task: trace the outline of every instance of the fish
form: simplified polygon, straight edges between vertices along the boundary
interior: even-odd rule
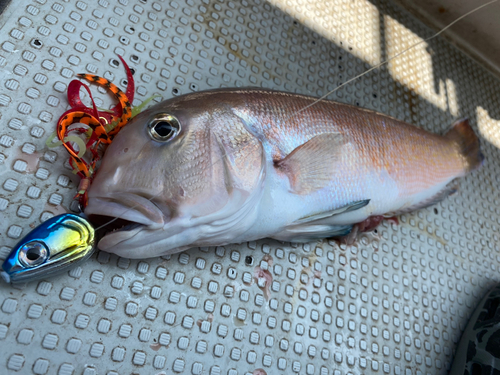
[[[30,232],[15,245],[2,265],[0,275],[5,282],[15,284],[33,281],[54,276],[68,270],[91,256],[96,248],[96,242],[95,231],[91,223],[83,217],[68,212],[51,218],[45,221]]]
[[[308,242],[320,239],[350,236],[357,227],[373,229],[376,218],[398,215],[435,204],[456,191],[456,180],[467,175],[482,165],[484,158],[480,150],[479,139],[466,119],[457,121],[445,135],[433,134],[415,126],[371,110],[303,95],[257,88],[225,88],[188,94],[163,101],[137,115],[120,132],[106,150],[102,163],[88,192],[88,203],[84,215],[104,232],[97,244],[98,249],[124,257],[141,259],[175,253],[194,247],[218,246],[267,238],[290,242]]]

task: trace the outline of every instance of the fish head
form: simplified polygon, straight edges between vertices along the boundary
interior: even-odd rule
[[[221,226],[215,228],[213,224],[234,215],[253,193],[262,174],[263,156],[261,144],[245,127],[241,119],[220,101],[202,94],[193,94],[160,103],[134,117],[117,135],[106,151],[98,171],[88,193],[89,200],[85,212],[93,223],[102,225],[105,234],[98,242],[99,249],[130,258],[152,257],[212,242],[217,235],[224,236]]]
[[[29,282],[65,271],[91,256],[95,248],[95,241],[94,230],[91,224],[84,218],[73,214],[62,214],[49,219],[31,231],[13,248],[2,266],[1,277],[7,282],[16,283]]]

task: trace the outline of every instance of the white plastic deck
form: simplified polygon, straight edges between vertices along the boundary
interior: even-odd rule
[[[468,117],[481,136],[486,162],[483,169],[462,180],[459,193],[438,205],[401,217],[399,225],[384,223],[376,236],[364,237],[355,246],[341,247],[327,241],[301,246],[265,240],[241,245],[191,250],[165,258],[131,261],[101,252],[85,264],[64,275],[18,288],[0,284],[0,374],[114,375],[119,374],[335,374],[446,374],[458,341],[474,306],[493,284],[499,281],[500,175],[500,81],[438,37],[333,94],[330,98],[374,109],[436,132],[442,132],[457,118]],[[46,150],[45,141],[60,115],[68,108],[65,94],[68,83],[80,72],[96,73],[119,83],[126,77],[116,55],[121,54],[135,71],[137,103],[155,93],[164,97],[224,86],[261,86],[318,96],[390,56],[433,34],[430,30],[388,1],[344,0],[325,1],[259,0],[157,0],[13,1],[0,17],[0,252],[4,258],[18,239],[49,216],[69,209],[77,181],[67,166],[67,156],[61,148]],[[269,271],[273,278],[271,286],[254,277],[258,266]],[[101,107],[110,101],[94,87]],[[500,13],[495,5],[487,11]]]

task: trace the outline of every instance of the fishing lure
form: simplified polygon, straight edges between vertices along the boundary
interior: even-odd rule
[[[84,218],[77,215],[66,213],[49,219],[30,232],[14,247],[2,266],[1,276],[7,283],[22,283],[56,275],[89,258],[95,250],[95,235],[93,226]]]
[[[131,71],[121,56],[118,56],[124,65],[127,76],[127,89],[125,93],[107,79],[92,74],[78,74],[79,77],[108,89],[118,99],[118,104],[109,111],[99,111],[96,106],[89,87],[85,84],[78,80],[71,81],[68,87],[68,101],[72,108],[64,113],[60,118],[57,124],[56,136],[60,140],[56,144],[51,143],[53,138],[48,139],[47,146],[52,147],[62,144],[70,155],[70,164],[76,174],[82,178],[75,198],[79,199],[81,206],[85,207],[87,203],[87,189],[91,182],[98,162],[101,157],[99,151],[100,145],[109,145],[115,136],[132,117],[131,103],[134,97],[134,89],[135,85]],[[88,92],[92,104],[92,108],[85,106],[80,98],[80,91],[82,87]],[[75,132],[85,137],[85,142],[80,137],[68,134]],[[86,161],[84,157],[88,150],[90,154],[90,160]],[[81,126],[70,128],[74,124],[82,124],[87,126]],[[78,144],[78,152],[72,143]]]
[[[81,179],[75,199],[78,199],[82,208],[88,204],[87,191],[96,170],[96,165],[102,154],[100,147],[109,145],[118,133],[153,97],[146,100],[140,106],[132,108],[131,103],[134,97],[134,80],[131,71],[121,56],[118,56],[124,65],[127,76],[127,88],[125,94],[107,79],[94,75],[79,73],[79,77],[108,89],[118,99],[118,104],[109,111],[99,111],[96,106],[89,86],[78,80],[71,81],[68,87],[68,101],[72,108],[59,117],[55,134],[47,139],[47,146],[52,147],[63,145],[70,155],[69,161],[74,171]],[[31,281],[44,277],[49,277],[62,272],[91,256],[95,249],[95,230],[91,223],[82,216],[66,213],[49,219],[30,232],[14,247],[2,266],[1,277],[7,282],[17,283]],[[92,103],[91,109],[84,105],[80,97],[80,88],[86,89]],[[52,142],[56,135],[60,142]],[[80,125],[71,128],[74,123]],[[78,144],[78,151],[73,145]]]

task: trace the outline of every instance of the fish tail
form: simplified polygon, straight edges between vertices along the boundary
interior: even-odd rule
[[[466,173],[470,172],[478,168],[483,164],[484,156],[480,149],[479,139],[470,125],[468,119],[462,119],[455,122],[450,129],[444,136],[457,145],[464,160],[464,168]]]

